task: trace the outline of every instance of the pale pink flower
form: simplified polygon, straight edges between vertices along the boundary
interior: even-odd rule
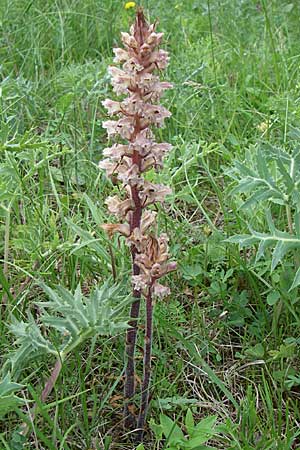
[[[135,73],[142,71],[144,69],[143,65],[139,64],[138,60],[135,58],[130,58],[129,60],[124,63],[123,68],[126,72],[130,72]]]
[[[152,32],[146,40],[146,43],[149,44],[153,48],[159,45],[160,44],[163,37],[164,33],[160,32],[161,33]]]
[[[128,92],[128,89],[134,87],[136,83],[135,82],[131,75],[120,69],[116,67],[110,66],[108,70],[112,78],[111,81],[114,91],[118,94],[123,94]]]
[[[172,194],[172,190],[168,187],[164,185],[151,183],[152,182],[145,181],[143,189],[141,190],[139,194],[143,207],[150,205],[154,203],[159,202],[163,203],[165,201],[165,197],[168,195]]]
[[[103,106],[107,109],[109,115],[113,115],[119,113],[121,108],[120,102],[115,101],[108,99],[105,100],[101,102]]]
[[[169,57],[167,52],[161,49],[157,51],[151,53],[151,55],[148,61],[154,64],[155,64],[158,69],[162,70],[166,68],[169,62]]]
[[[172,148],[171,144],[164,143],[158,144],[154,143],[151,147],[147,149],[149,151],[145,152],[145,156],[143,159],[141,167],[142,172],[144,172],[152,168],[153,167],[156,169],[163,167],[163,157],[164,159],[166,153]]]
[[[129,140],[131,137],[134,131],[134,126],[133,119],[129,117],[125,117],[120,119],[116,121],[109,120],[102,123],[103,128],[106,128],[109,137],[115,134],[119,134],[122,138]]]
[[[98,167],[99,165],[99,168],[103,169],[106,171],[106,175],[107,177],[111,177],[116,171],[118,167],[118,165],[115,161],[111,161],[111,159],[105,159],[101,161],[100,160]]]
[[[131,149],[129,145],[117,144],[115,144],[111,147],[105,148],[103,151],[103,155],[115,161],[120,159],[124,157],[124,156],[131,157],[132,155],[133,150]]]
[[[141,232],[144,234],[151,226],[155,224],[156,216],[157,216],[157,212],[150,210],[148,210],[143,213],[141,221]]]
[[[149,281],[145,275],[133,275],[131,279],[132,279],[132,283],[135,290],[140,291],[142,291],[146,289],[149,285]]]
[[[125,46],[125,47],[129,47],[133,49],[137,49],[138,48],[138,44],[136,40],[133,36],[126,32],[121,32],[121,39]]]
[[[117,196],[112,196],[107,198],[105,202],[108,207],[109,212],[114,215],[123,219],[126,219],[127,214],[130,210],[134,209],[134,204],[133,200],[129,198],[124,200],[120,200]]]
[[[139,252],[143,250],[144,245],[147,240],[147,236],[143,234],[142,229],[137,227],[133,229],[133,230],[126,242],[127,242],[128,245],[135,245],[135,246]]]
[[[130,58],[129,53],[125,50],[121,48],[114,48],[113,51],[115,55],[114,62],[119,63],[126,61]]]
[[[171,114],[167,109],[159,105],[145,104],[144,107],[142,117],[142,126],[148,126],[151,124],[153,124],[159,127],[161,127],[163,124],[165,118],[170,118]]]
[[[128,237],[130,234],[130,228],[128,224],[114,224],[110,223],[112,224],[102,224],[101,227],[109,236],[111,238],[113,234],[118,233],[119,233],[124,236]]]
[[[132,164],[134,165],[129,166],[128,170],[119,173],[118,178],[119,179],[125,184],[129,184],[130,186],[134,186],[138,184],[140,185],[144,183],[144,181],[141,177],[141,173],[139,168],[136,164]]]
[[[102,122],[102,127],[106,129],[108,134],[108,137],[110,137],[115,134],[117,133],[116,128],[117,121],[107,120],[109,121],[106,121]]]
[[[155,282],[153,285],[153,295],[159,297],[159,298],[163,298],[169,295],[170,295],[170,288],[166,286],[162,285],[159,283]]]

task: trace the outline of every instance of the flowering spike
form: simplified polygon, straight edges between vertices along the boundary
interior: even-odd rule
[[[122,94],[126,97],[118,101],[107,99],[102,102],[109,115],[116,119],[103,122],[103,126],[107,131],[109,137],[119,137],[121,141],[104,150],[105,159],[100,162],[100,168],[106,170],[106,175],[114,180],[121,182],[123,195],[121,199],[116,196],[109,197],[106,201],[109,212],[124,223],[108,224],[102,226],[111,238],[114,233],[119,233],[124,236],[131,250],[132,260],[132,278],[134,301],[131,312],[131,327],[128,331],[126,343],[127,364],[125,385],[126,415],[125,425],[136,425],[130,402],[135,392],[134,381],[134,351],[136,339],[140,300],[141,296],[145,297],[147,305],[147,313],[146,336],[152,338],[152,296],[163,297],[169,293],[169,288],[158,283],[159,278],[176,269],[176,262],[168,262],[168,240],[165,234],[156,236],[156,213],[147,207],[158,202],[162,203],[171,192],[170,188],[160,184],[156,184],[144,179],[144,173],[153,168],[157,170],[162,169],[164,156],[170,151],[171,145],[167,143],[156,143],[151,128],[163,126],[165,119],[170,117],[171,113],[158,103],[165,90],[172,87],[171,83],[161,81],[155,71],[165,69],[169,59],[166,51],[157,48],[161,42],[163,34],[155,32],[156,24],[148,25],[141,7],[137,11],[135,22],[128,33],[120,33],[124,48],[114,48],[114,62],[121,64],[121,68],[113,66],[109,68],[113,89],[116,94]],[[148,399],[151,344],[145,347],[144,380],[142,388],[142,400],[138,424],[143,429],[148,403]]]

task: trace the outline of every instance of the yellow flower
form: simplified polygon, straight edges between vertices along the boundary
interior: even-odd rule
[[[136,3],[132,1],[128,2],[125,4],[125,9],[127,9],[134,8],[136,5]]]
[[[258,126],[257,124],[257,129],[263,133],[267,131],[269,127],[268,123],[265,122],[261,122]]]

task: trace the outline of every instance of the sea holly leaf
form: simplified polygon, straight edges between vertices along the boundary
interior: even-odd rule
[[[290,291],[299,286],[300,284],[300,267],[299,267],[296,273],[292,284],[289,291]]]
[[[15,395],[15,392],[21,390],[24,386],[15,382],[11,381],[9,372],[0,383],[0,418],[4,417],[8,413],[15,410],[18,407],[24,404],[24,399],[20,398]]]
[[[276,232],[276,228],[274,223],[270,209],[268,208],[266,211],[266,218],[270,233],[273,234]]]
[[[6,374],[6,375],[2,381],[0,381],[0,396],[7,395],[19,390],[23,388],[24,386],[18,383],[12,382],[9,374]]]
[[[250,233],[251,234],[235,235],[227,239],[226,242],[237,243],[241,248],[250,246],[259,242],[256,258],[256,262],[265,255],[265,251],[269,248],[273,248],[271,263],[271,272],[275,269],[279,263],[282,263],[287,253],[292,250],[298,250],[300,247],[300,234],[292,234],[285,231],[281,231],[277,229],[273,220],[272,215],[268,208],[266,211],[266,218],[269,231],[268,233],[256,231],[252,226],[248,226]]]
[[[300,212],[297,211],[294,215],[294,226],[295,232],[297,237],[300,238]],[[299,203],[300,205],[300,202]]]
[[[28,315],[28,322],[20,321],[13,317],[10,330],[16,337],[16,350],[10,355],[9,359],[13,373],[22,368],[28,360],[34,359],[47,354],[52,354],[62,360],[75,348],[87,339],[97,335],[113,335],[129,327],[123,315],[124,308],[132,301],[131,296],[123,294],[124,288],[122,284],[111,286],[107,283],[95,288],[88,297],[83,294],[79,284],[74,293],[60,286],[52,288],[40,282],[41,287],[48,296],[48,300],[36,302],[41,312],[40,321],[43,325],[43,334],[31,314]]]
[[[280,262],[284,259],[284,257],[288,251],[292,249],[295,246],[291,243],[288,243],[284,241],[278,241],[275,247],[272,255],[271,270],[272,271],[274,270],[279,263]]]
[[[265,251],[270,247],[272,246],[273,242],[270,240],[261,240],[259,243],[258,249],[256,255],[256,260],[254,261],[258,262],[265,254]]]
[[[249,246],[256,243],[259,239],[256,237],[249,234],[243,234],[239,235],[236,235],[232,236],[224,241],[227,242],[238,244],[241,248]]]
[[[247,196],[242,207],[244,210],[255,203],[266,202],[284,205],[288,205],[292,203],[296,208],[299,203],[300,195],[298,187],[300,180],[300,154],[299,149],[295,149],[292,154],[284,150],[265,144],[252,149],[252,157],[246,156],[245,161],[234,161],[234,166],[226,173],[237,183],[230,192],[234,195],[240,193]]]
[[[52,354],[56,355],[57,351],[55,347],[47,338],[43,336],[39,327],[36,323],[32,315],[29,313],[27,322],[19,321],[12,315],[10,329],[11,333],[15,335],[16,338],[15,343],[17,349],[11,353],[9,357],[12,373],[14,374],[29,361],[43,355]]]

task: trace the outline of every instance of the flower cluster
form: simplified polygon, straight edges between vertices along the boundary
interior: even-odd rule
[[[105,158],[98,166],[106,171],[108,177],[119,180],[123,187],[123,197],[114,196],[108,197],[106,201],[109,212],[117,217],[120,223],[105,224],[103,227],[110,237],[116,232],[125,236],[131,248],[135,270],[132,278],[134,290],[144,293],[150,289],[154,295],[162,296],[168,294],[168,289],[157,282],[159,278],[176,268],[176,263],[168,263],[168,248],[166,235],[156,236],[155,229],[156,214],[152,209],[144,209],[158,202],[164,202],[165,198],[172,191],[166,186],[145,180],[144,173],[151,169],[158,170],[162,168],[164,156],[172,149],[169,143],[156,143],[151,127],[162,127],[166,118],[170,117],[170,112],[158,103],[165,89],[172,88],[171,84],[160,80],[155,71],[164,69],[168,63],[168,53],[158,48],[164,34],[155,32],[155,24],[150,25],[146,22],[142,11],[138,11],[135,23],[131,28],[129,33],[122,33],[123,48],[114,48],[114,62],[121,64],[121,68],[113,66],[109,68],[114,92],[119,95],[123,94],[124,98],[120,101],[106,99],[103,103],[109,115],[116,119],[103,122],[103,126],[107,131],[109,137],[116,137],[116,143],[103,151]]]

